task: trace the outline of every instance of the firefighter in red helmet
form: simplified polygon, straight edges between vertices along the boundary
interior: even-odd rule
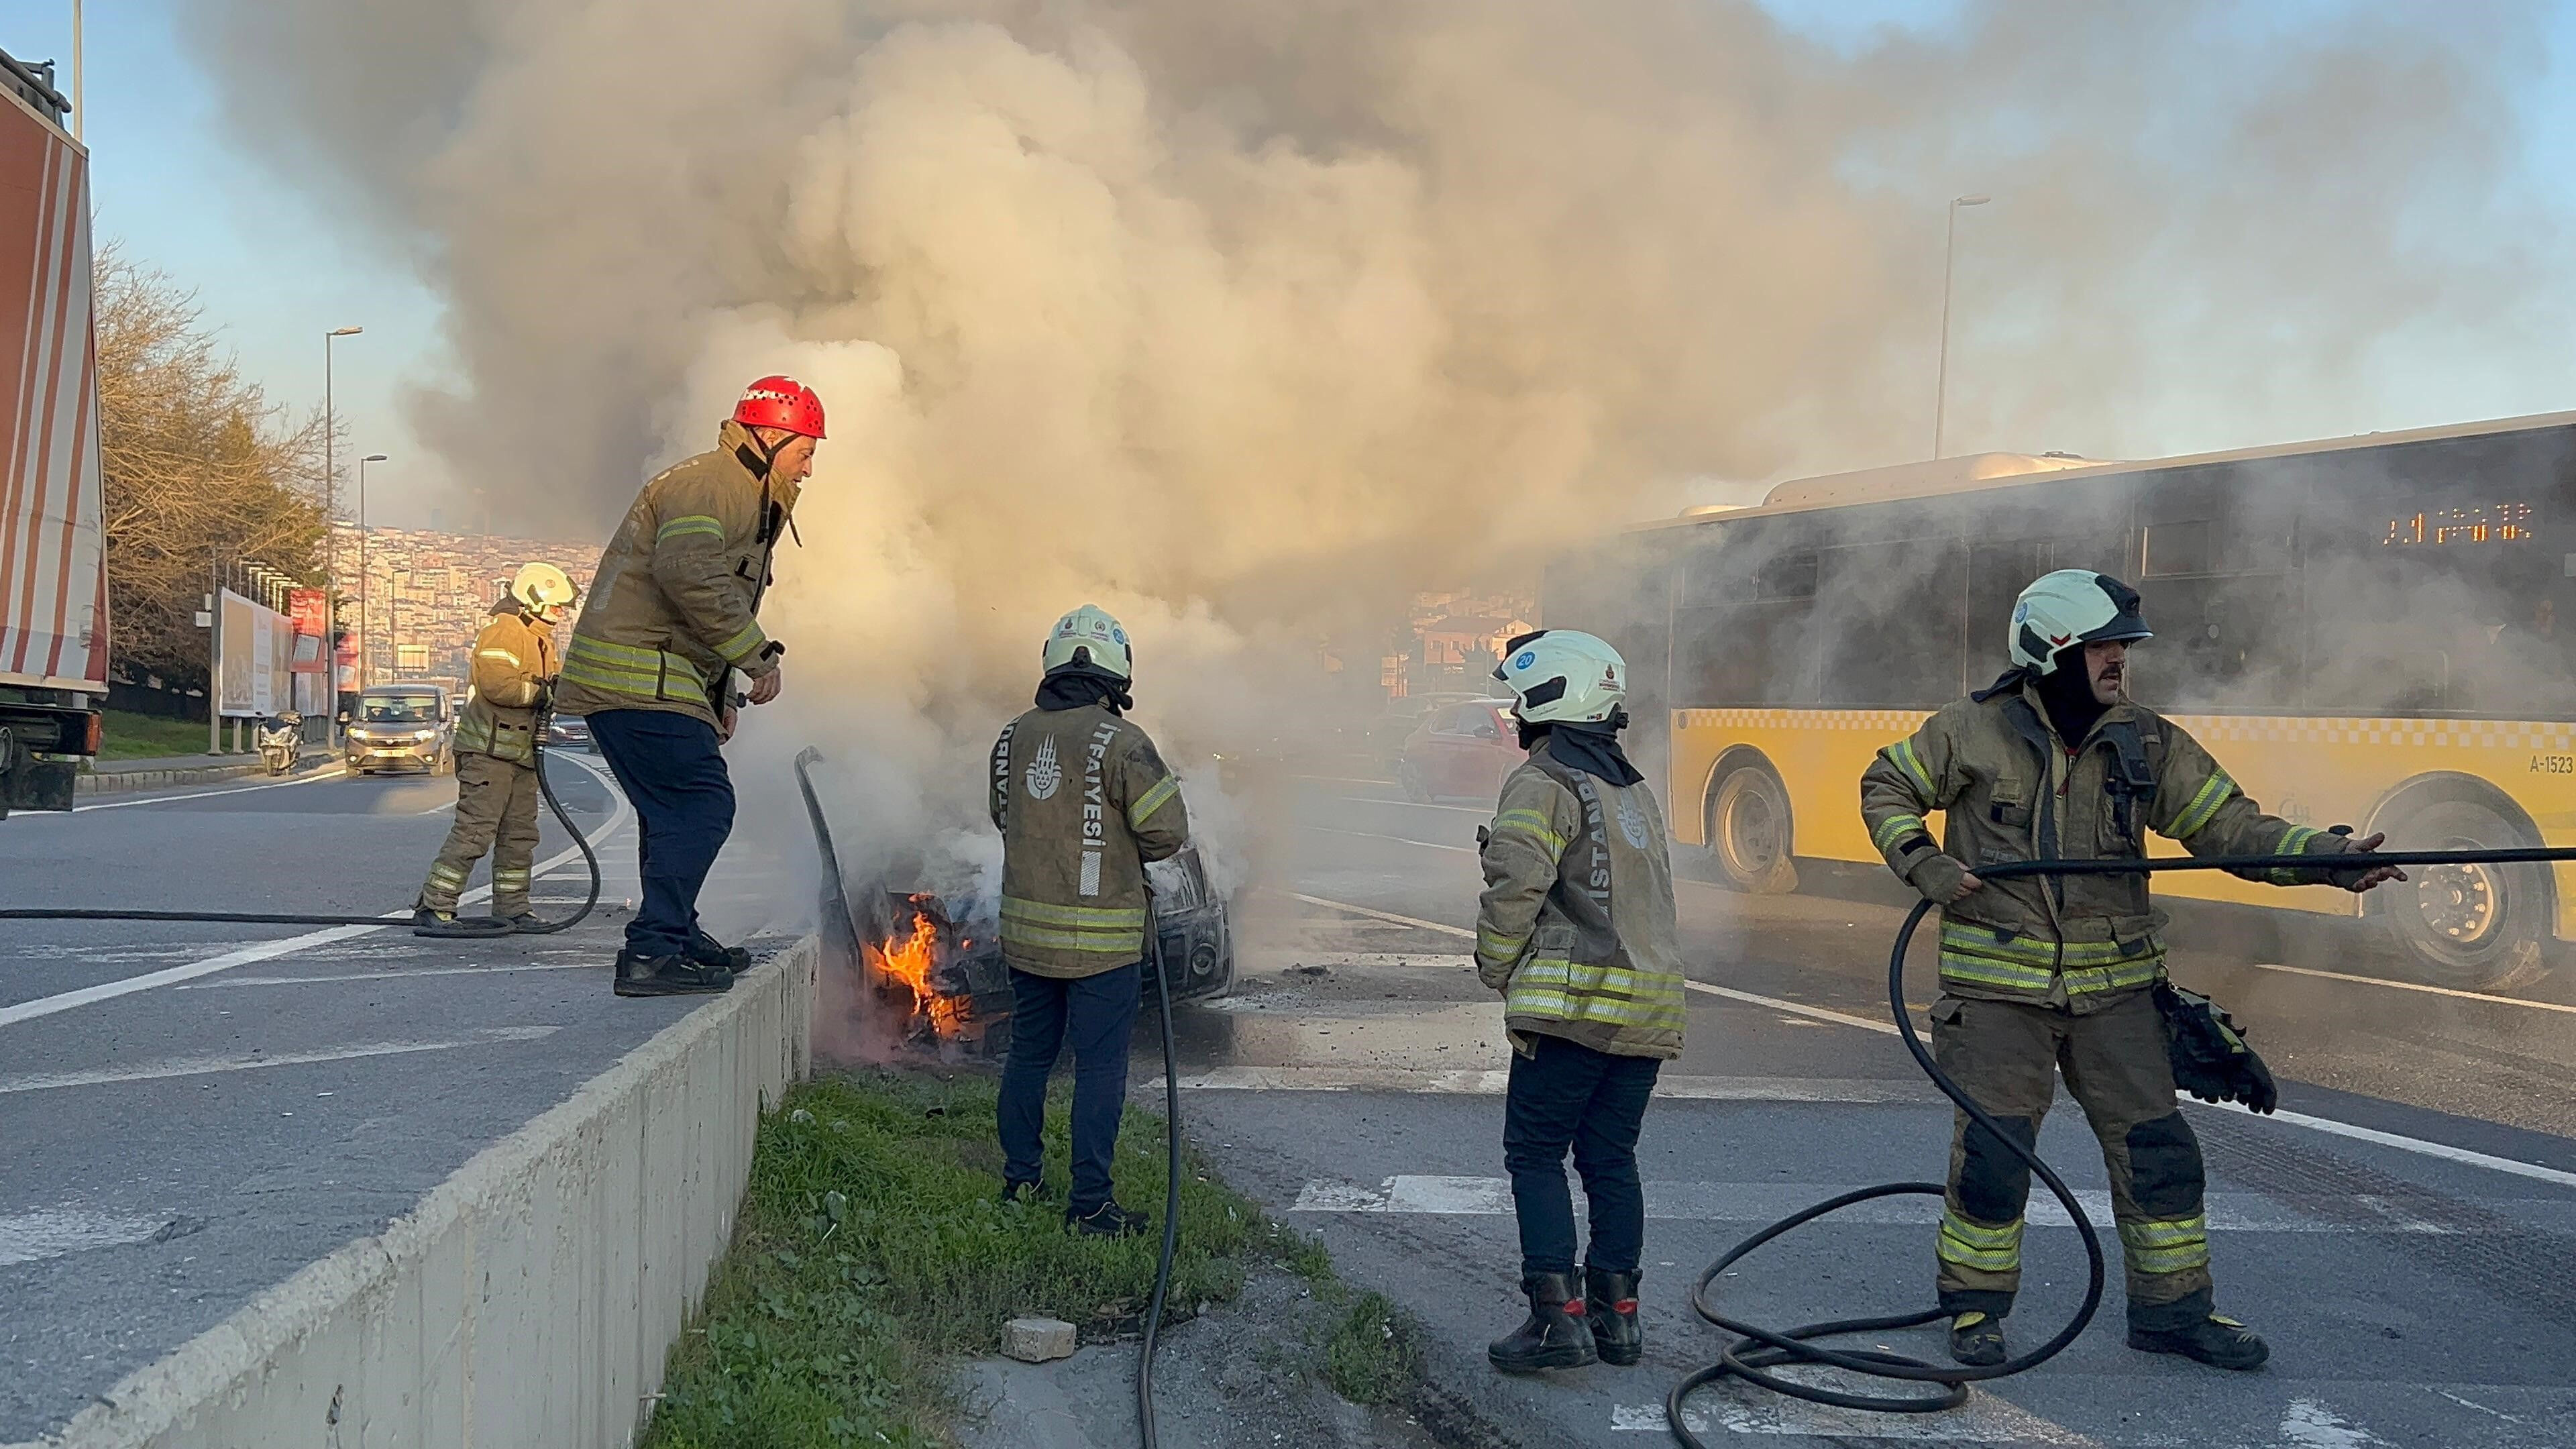
[[[696,897],[734,821],[734,796],[719,747],[733,730],[734,675],[745,676],[749,703],[766,704],[781,693],[783,645],[767,637],[755,617],[771,575],[771,558],[825,433],[823,406],[812,388],[775,374],[752,382],[720,429],[716,448],[674,465],[646,483],[601,559],[590,599],[563,660],[556,710],[587,718],[596,745],[642,821],[642,899],[616,963],[615,993],[642,996],[724,991],[749,962],[747,951],[718,943],[697,925]]]

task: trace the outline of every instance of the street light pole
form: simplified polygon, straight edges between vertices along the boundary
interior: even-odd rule
[[[366,467],[367,463],[387,461],[385,454],[363,456],[359,461],[358,525],[360,574],[359,585],[359,686],[362,692],[370,681],[372,642],[369,605],[368,533],[366,499]]]
[[[1954,265],[1956,220],[1961,207],[1986,205],[1992,198],[1979,194],[1955,197],[1948,203],[1939,348],[1936,375],[1936,410],[1932,457],[1937,460],[1943,453],[1946,400],[1946,375]]]
[[[325,528],[326,563],[323,649],[326,657],[326,692],[330,697],[327,708],[334,721],[332,741],[336,743],[337,696],[339,685],[336,657],[337,615],[336,574],[336,413],[333,399],[332,344],[336,338],[362,334],[363,327],[351,326],[326,331],[326,437]]]

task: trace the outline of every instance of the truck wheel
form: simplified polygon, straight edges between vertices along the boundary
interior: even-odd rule
[[[2409,880],[2382,884],[2374,893],[2388,927],[2415,974],[2432,983],[2462,989],[2488,989],[2526,985],[2547,974],[2544,946],[2550,936],[2551,890],[2544,866],[2469,865],[2408,869]],[[2390,829],[2388,849],[2437,850],[2516,847],[2536,844],[2496,809],[2474,801],[2445,799],[2412,812]]]
[[[1783,894],[1794,890],[1798,882],[1792,856],[1792,821],[1785,786],[1765,764],[1746,764],[1727,774],[1712,792],[1707,809],[1706,840],[1724,885],[1751,894]]]

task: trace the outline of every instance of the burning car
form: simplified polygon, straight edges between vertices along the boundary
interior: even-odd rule
[[[821,757],[809,748],[797,761],[799,778],[823,862],[822,905],[825,941],[833,959],[851,964],[858,988],[846,1008],[866,1037],[882,1046],[908,1046],[961,1055],[1000,1056],[1008,1048],[1013,997],[998,935],[998,899],[941,895],[883,875],[855,888],[845,878],[807,768]],[[1145,999],[1154,1000],[1157,960],[1167,972],[1174,1002],[1222,997],[1231,987],[1234,955],[1227,901],[1212,885],[1195,847],[1148,866],[1159,951],[1146,960]]]

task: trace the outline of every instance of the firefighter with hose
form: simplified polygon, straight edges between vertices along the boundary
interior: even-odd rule
[[[531,872],[539,834],[538,728],[557,675],[554,627],[579,592],[564,570],[548,562],[523,564],[473,644],[470,698],[458,722],[452,747],[459,793],[453,824],[416,900],[413,923],[417,935],[436,937],[486,936],[540,930],[530,902]],[[460,920],[457,904],[475,865],[488,849],[493,858],[491,916]]]
[[[748,678],[747,703],[768,704],[782,692],[781,645],[756,622],[776,543],[785,532],[825,428],[823,407],[814,391],[791,378],[772,375],[753,382],[718,431],[717,447],[672,466],[645,484],[604,554],[564,661],[556,708],[586,718],[594,742],[641,821],[641,902],[617,959],[613,990],[622,997],[722,992],[749,963],[748,952],[716,942],[698,923],[695,900],[734,823],[735,796],[720,750],[735,723],[734,674]]]
[[[2038,859],[2143,858],[2150,829],[2198,856],[2354,856],[2376,849],[2382,837],[2354,840],[2264,814],[2198,742],[2171,720],[2126,699],[2127,650],[2150,637],[2136,592],[2112,577],[2074,568],[2046,574],[2021,593],[2008,626],[2011,669],[1991,686],[1936,712],[1910,737],[1881,750],[1860,779],[1863,818],[1891,869],[1943,910],[1938,953],[1942,993],[1930,1012],[1934,1059],[2026,1148],[2033,1143],[2061,1072],[2102,1147],[2125,1264],[2129,1346],[2230,1369],[2254,1369],[2269,1357],[2263,1338],[2215,1310],[2200,1145],[2177,1106],[2170,1041],[2232,1042],[2241,1098],[2263,1112],[2278,1098],[2267,1074],[2208,1001],[2167,983],[2161,929],[2143,874],[1978,879],[1978,865]],[[1938,1286],[1954,1360],[1977,1367],[2006,1361],[2004,1325],[2019,1285],[2029,1167],[1960,1112],[1954,1124],[1946,1198],[1936,1243]],[[2391,866],[2325,865],[2246,875],[2278,885],[2330,883],[2358,893],[2404,875]],[[1925,817],[1943,812],[1945,841],[1936,845]]]
[[[1146,1231],[1146,1217],[1113,1199],[1111,1171],[1127,1087],[1128,1055],[1153,923],[1146,863],[1171,857],[1188,842],[1189,824],[1179,784],[1144,731],[1122,716],[1131,707],[1132,655],[1124,627],[1097,606],[1085,605],[1061,617],[1047,635],[1035,707],[1004,728],[990,753],[989,811],[1005,847],[999,934],[1014,993],[1012,1040],[998,1095],[997,1130],[1005,1158],[1003,1202],[1025,1205],[1041,1192],[1046,1080],[1068,1044],[1075,1057],[1068,1222],[1085,1236],[1125,1237]]]

